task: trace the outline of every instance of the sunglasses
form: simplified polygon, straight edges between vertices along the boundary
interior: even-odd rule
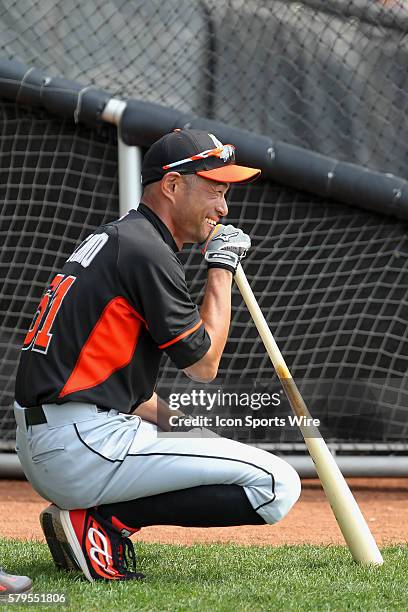
[[[212,149],[210,149],[181,160],[173,162],[162,167],[165,170],[187,163],[211,157],[217,157],[223,160],[224,162],[233,161],[235,160],[235,145],[228,144]]]

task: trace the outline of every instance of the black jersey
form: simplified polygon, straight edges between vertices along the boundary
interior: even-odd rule
[[[176,254],[178,249],[168,229],[148,207],[141,204],[137,210],[132,210],[119,220],[100,227],[80,245],[68,259],[60,273],[55,276],[41,300],[23,345],[16,381],[16,401],[24,407],[47,403],[63,403],[69,401],[83,401],[127,413],[152,396],[156,384],[161,357],[164,350],[179,369],[183,369],[197,362],[210,348],[210,339],[201,320],[197,306],[192,302],[187,289],[183,267]]]

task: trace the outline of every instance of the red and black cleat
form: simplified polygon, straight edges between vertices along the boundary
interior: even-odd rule
[[[133,534],[137,529],[129,529],[113,518],[111,522],[99,516],[94,509],[62,510],[53,505],[45,510],[41,516],[41,523],[54,560],[57,566],[66,569],[80,569],[89,581],[102,580],[140,580],[144,578],[143,574],[136,571],[136,557],[132,542],[125,536]],[[56,537],[51,533],[49,518],[44,520],[45,514],[51,515],[53,531]]]

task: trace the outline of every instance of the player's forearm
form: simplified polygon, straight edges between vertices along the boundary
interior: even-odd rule
[[[145,420],[158,425],[158,427],[164,431],[170,431],[171,427],[170,418],[172,416],[183,416],[182,412],[178,410],[170,410],[169,405],[155,393],[154,393],[152,397],[138,406],[133,413]]]
[[[208,276],[203,303],[200,309],[200,314],[211,339],[211,347],[208,352],[219,363],[227,340],[231,316],[231,297],[232,275],[229,271],[218,268],[208,269]]]
[[[200,310],[200,314],[211,340],[211,347],[201,360],[189,368],[184,371],[187,375],[196,380],[205,382],[211,380],[216,376],[220,360],[227,340],[230,323],[231,313],[231,296],[232,274],[227,270],[216,268],[208,270],[208,276],[204,299]]]

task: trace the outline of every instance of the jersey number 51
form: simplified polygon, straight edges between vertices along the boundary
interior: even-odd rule
[[[55,319],[62,302],[70,288],[77,278],[73,276],[66,276],[62,274],[57,274],[52,281],[41,300],[23,344],[22,350],[32,350],[43,353],[47,353],[52,336],[50,332]]]

